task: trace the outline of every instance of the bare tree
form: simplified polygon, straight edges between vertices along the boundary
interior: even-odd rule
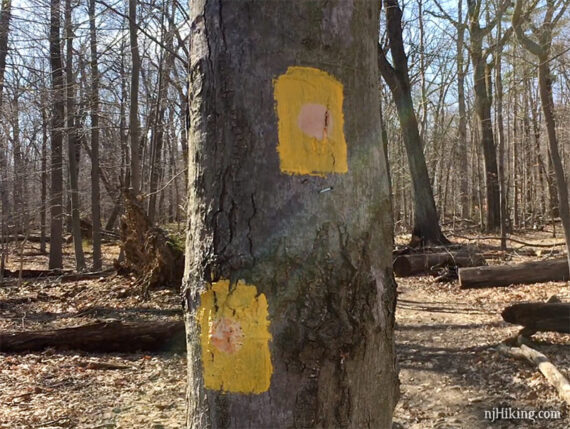
[[[482,0],[467,0],[469,22],[468,26],[470,38],[469,50],[472,62],[474,87],[475,109],[478,119],[479,131],[485,164],[486,192],[487,211],[486,218],[486,228],[491,231],[500,229],[500,196],[499,177],[497,165],[497,153],[494,138],[492,116],[491,118],[492,94],[490,67],[488,59],[493,52],[493,47],[484,48],[483,43],[485,39],[491,32],[501,18],[509,3],[508,1],[501,2],[494,18],[481,27],[482,11]],[[508,30],[500,43],[504,43],[510,34]]]
[[[173,30],[170,26],[166,28],[165,22],[169,13],[163,2],[163,15],[161,25],[162,33],[161,40],[164,40],[165,50],[159,59],[158,70],[158,88],[154,110],[154,123],[150,124],[151,128],[151,143],[149,196],[148,213],[150,220],[154,222],[156,213],[159,182],[163,173],[163,163],[162,156],[165,124],[164,124],[167,105],[166,101],[169,85],[169,78],[173,64],[174,58],[172,54]]]
[[[100,180],[99,151],[99,81],[98,58],[97,40],[96,19],[96,0],[89,0],[89,16],[90,44],[91,92],[90,104],[91,120],[91,207],[92,229],[93,257],[93,271],[101,270],[102,266],[101,241],[100,189],[99,180]]]
[[[77,271],[84,271],[86,266],[82,245],[82,240],[80,224],[79,190],[78,187],[79,143],[78,132],[75,121],[75,88],[73,68],[73,46],[72,11],[71,0],[65,0],[65,28],[66,50],[66,134],[68,145],[68,157],[69,165],[68,172],[70,180],[71,221],[72,225],[72,233]]]
[[[130,144],[130,184],[135,193],[141,192],[141,174],[139,130],[139,120],[138,116],[139,108],[139,86],[141,67],[141,61],[139,51],[137,29],[137,0],[129,0],[129,29],[131,56],[132,61],[131,76],[129,122]]]
[[[61,0],[50,0],[50,32],[49,36],[50,52],[51,78],[52,82],[53,110],[51,122],[51,178],[50,201],[50,244],[49,269],[61,269],[63,264],[62,256],[63,234],[63,163],[62,146],[64,125],[65,90],[60,43],[60,34],[61,26],[60,22],[61,8]]]
[[[6,61],[8,50],[8,40],[11,17],[11,0],[2,0],[0,14],[0,112],[2,111],[5,73],[6,67]],[[9,200],[7,175],[8,167],[7,153],[8,153],[5,141],[0,136],[0,201],[2,205],[0,232],[2,237],[7,234],[7,226],[9,214]],[[5,256],[3,247],[1,258],[1,263],[3,267]]]
[[[423,143],[419,132],[418,123],[414,109],[407,61],[402,33],[402,12],[396,0],[384,0],[386,19],[387,33],[393,64],[389,62],[382,48],[378,47],[378,65],[382,76],[390,88],[398,113],[403,138],[406,149],[413,186],[414,208],[414,224],[412,234],[412,242],[419,244],[444,244],[449,243],[441,231],[432,190],[423,151]]]
[[[40,250],[42,253],[46,253],[46,234],[47,212],[47,184],[48,178],[47,163],[48,141],[48,135],[49,121],[46,110],[48,110],[43,107],[47,105],[47,101],[46,91],[42,89],[40,103],[42,131],[41,162],[41,192],[40,197],[41,201],[40,210]]]
[[[550,155],[554,169],[558,191],[560,216],[562,221],[568,251],[568,260],[570,265],[570,209],[568,199],[568,186],[561,157],[559,152],[554,111],[554,103],[552,91],[552,78],[550,65],[553,31],[557,24],[563,16],[569,3],[568,0],[546,0],[546,10],[540,27],[532,27],[532,36],[528,36],[523,29],[523,0],[517,0],[512,18],[512,23],[518,40],[524,48],[538,58],[538,76],[540,97],[547,131]]]

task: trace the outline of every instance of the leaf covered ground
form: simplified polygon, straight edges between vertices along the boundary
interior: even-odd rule
[[[499,354],[494,348],[502,341],[515,335],[521,329],[503,321],[500,314],[505,307],[518,302],[545,301],[555,294],[564,302],[570,302],[570,293],[566,282],[555,282],[494,288],[460,290],[457,282],[445,284],[435,283],[431,277],[398,278],[398,301],[396,315],[396,332],[397,354],[400,368],[401,396],[395,414],[395,427],[412,429],[435,428],[500,428],[525,427],[563,429],[570,427],[569,408],[558,396],[556,391],[535,368],[529,364]],[[504,252],[497,251],[499,240],[468,240],[469,244],[485,254],[489,265],[521,262],[552,257],[551,249],[531,247],[509,242],[510,251]],[[570,378],[570,343],[568,335],[553,333],[539,333],[534,336],[535,348],[545,354],[566,377]],[[560,411],[562,419],[546,420],[505,419],[492,422],[485,418],[485,410],[491,411],[495,408],[528,411],[550,410]],[[548,232],[527,234],[518,238],[524,241],[543,244],[562,241],[551,239]],[[467,240],[453,238],[455,242]]]
[[[57,351],[49,349],[42,352],[23,354],[0,354],[0,428],[180,428],[184,426],[186,360],[182,353],[168,353],[94,354],[72,351]],[[133,279],[113,275],[108,277],[72,282],[62,282],[61,278],[26,281],[18,288],[15,280],[6,281],[0,289],[0,331],[30,330],[77,326],[99,320],[116,319],[129,321],[170,320],[182,319],[178,293],[172,290],[155,290],[148,302],[140,300],[139,291]],[[47,260],[28,248],[25,254],[25,268],[45,268]],[[110,266],[117,253],[116,245],[105,249],[106,265]],[[64,268],[73,268],[69,248]],[[19,254],[11,261],[12,267],[19,264]]]
[[[570,428],[569,410],[541,374],[528,364],[497,354],[495,346],[517,332],[518,328],[502,321],[500,313],[505,306],[522,301],[544,301],[556,294],[562,301],[570,302],[568,287],[564,282],[470,290],[460,290],[457,283],[435,283],[431,277],[398,278],[398,305],[396,315],[396,337],[402,394],[394,416],[395,428],[506,428],[515,427]],[[181,353],[94,354],[48,349],[40,353],[0,354],[0,428],[183,428],[184,424],[186,361]],[[178,293],[172,290],[153,290],[150,301],[141,301],[134,279],[112,275],[107,277],[69,282],[56,278],[27,280],[18,288],[16,280],[6,280],[0,288],[0,331],[13,331],[75,326],[101,319],[140,320],[175,320],[181,318]],[[469,244],[480,248],[491,265],[552,257],[548,248],[533,248],[512,243],[511,250],[505,253],[496,250],[497,240],[476,240],[471,234]],[[536,348],[546,355],[566,376],[570,376],[570,347],[567,334],[542,333],[535,336]],[[553,410],[562,412],[562,419],[543,421],[504,420],[492,423],[484,418],[484,411],[506,407],[519,410]],[[45,268],[48,258],[38,255],[34,245],[28,245],[22,256],[23,268]],[[546,232],[516,237],[541,244],[555,241]],[[117,255],[117,246],[108,246],[104,251],[107,267]],[[21,256],[14,252],[7,268],[18,268]],[[71,248],[67,248],[66,268],[72,268]],[[466,240],[451,237],[456,242]]]

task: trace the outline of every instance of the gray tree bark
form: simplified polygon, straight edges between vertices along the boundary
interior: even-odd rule
[[[51,122],[51,177],[50,200],[50,242],[49,269],[62,269],[63,221],[63,171],[62,167],[63,161],[62,149],[63,131],[65,125],[64,118],[65,95],[64,80],[62,67],[60,32],[61,26],[60,22],[61,4],[60,0],[51,0],[50,7],[50,32],[49,36],[51,76],[53,95],[53,110]]]
[[[554,111],[554,104],[552,90],[552,79],[550,67],[550,54],[552,43],[552,33],[557,23],[562,17],[569,3],[568,1],[556,3],[552,0],[548,0],[546,10],[542,24],[535,34],[536,41],[527,36],[522,27],[523,22],[522,1],[517,0],[515,6],[512,19],[513,26],[518,40],[524,48],[537,57],[539,62],[538,69],[538,76],[539,90],[549,144],[549,153],[554,169],[558,193],[560,217],[562,221],[568,253],[567,258],[570,267],[570,210],[568,190],[568,185],[561,157],[559,152]]]
[[[130,142],[130,184],[136,195],[141,191],[141,166],[140,153],[138,107],[138,98],[141,62],[138,44],[137,27],[137,0],[129,0],[129,25],[130,45],[132,62],[130,96],[129,124]]]
[[[480,21],[481,17],[482,0],[467,0],[468,7],[470,42],[469,50],[473,68],[474,96],[475,111],[478,119],[479,130],[485,165],[486,193],[487,210],[486,215],[486,229],[490,231],[500,230],[500,193],[497,163],[497,154],[493,131],[493,126],[491,114],[492,98],[491,100],[492,90],[490,86],[490,75],[487,60],[490,53],[488,49],[483,49],[483,42],[485,38],[491,31],[502,14],[502,6],[496,19],[481,27]]]
[[[393,64],[389,63],[381,47],[378,48],[378,65],[382,76],[390,88],[397,110],[403,139],[406,149],[413,189],[414,224],[412,234],[412,245],[446,244],[450,243],[441,231],[432,188],[430,182],[426,163],[423,151],[423,142],[419,130],[418,122],[413,104],[407,61],[402,34],[402,13],[397,0],[384,0],[386,16],[386,22]]]
[[[390,427],[397,391],[393,336],[395,289],[391,268],[392,229],[390,196],[379,118],[377,47],[379,10],[376,1],[200,1],[191,2],[190,108],[188,214],[185,279],[183,285],[188,346],[188,428]],[[309,144],[287,153],[284,148],[302,141]],[[317,102],[303,96],[314,92],[323,97]],[[322,154],[333,150],[334,162]],[[346,152],[330,149],[341,147],[346,140]],[[287,139],[288,131],[300,139]],[[230,369],[222,367],[229,360]]]
[[[92,265],[93,271],[99,271],[102,267],[101,236],[100,190],[99,141],[99,80],[96,23],[95,5],[95,0],[89,0],[89,7],[90,48],[91,88],[91,98],[90,102],[91,120],[91,206],[92,228],[93,261]]]
[[[2,0],[0,14],[0,109],[2,106],[4,84],[4,80],[6,65],[6,61],[8,50],[8,43],[9,29],[11,18],[11,0]],[[8,231],[7,227],[10,214],[10,209],[8,188],[8,179],[7,175],[8,165],[8,161],[7,157],[8,151],[7,143],[0,140],[0,201],[2,205],[0,231],[1,235],[6,235]],[[4,261],[4,253],[2,253],[2,264]]]
[[[79,188],[78,182],[79,146],[80,146],[78,132],[75,121],[75,89],[73,67],[73,41],[72,18],[72,11],[71,0],[65,0],[65,28],[66,50],[66,130],[68,146],[68,152],[70,187],[71,215],[72,233],[77,271],[84,271],[86,267],[84,254],[82,246],[82,241],[80,225]]]
[[[47,210],[47,182],[48,178],[47,165],[48,129],[48,120],[46,111],[43,108],[41,113],[42,121],[42,135],[41,158],[41,187],[40,226],[40,252],[46,254],[46,232]],[[46,107],[47,103],[46,91],[41,91],[41,105]]]
[[[495,54],[494,60],[495,76],[495,89],[496,97],[495,110],[497,126],[498,154],[498,175],[500,195],[500,232],[501,240],[500,245],[502,250],[506,250],[507,220],[507,204],[504,160],[505,142],[505,137],[503,121],[503,95],[502,72],[502,46],[498,44]],[[497,37],[499,41],[502,34],[501,28],[502,28],[500,20],[497,26]]]
[[[466,26],[463,21],[464,20],[462,10],[463,0],[458,0],[458,20],[456,24],[457,34],[457,80],[458,102],[458,139],[457,150],[458,160],[461,165],[468,166],[467,147],[467,116],[465,96],[465,79],[467,71],[467,66],[465,63],[464,52],[465,48],[464,43]],[[470,218],[470,210],[468,190],[468,174],[462,174],[459,179],[460,183],[461,216],[464,220]]]

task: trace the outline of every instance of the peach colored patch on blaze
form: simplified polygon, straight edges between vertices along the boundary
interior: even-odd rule
[[[326,139],[332,130],[332,117],[327,107],[321,104],[307,103],[302,106],[299,114],[297,120],[298,127],[308,136],[321,140]]]
[[[325,71],[310,67],[290,66],[287,72],[274,79],[274,96],[278,121],[278,151],[281,171],[286,174],[297,175],[326,176],[332,173],[343,174],[348,172],[347,145],[344,133],[343,94],[343,84]]]
[[[221,318],[212,323],[209,334],[211,343],[219,350],[231,354],[237,352],[243,344],[243,339],[244,335],[240,323],[229,318]]]

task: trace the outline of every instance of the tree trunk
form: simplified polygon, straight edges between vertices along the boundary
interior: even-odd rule
[[[467,69],[465,63],[464,52],[465,28],[463,24],[463,15],[462,8],[464,0],[458,0],[458,22],[456,26],[457,30],[457,42],[456,46],[457,52],[457,80],[458,102],[458,142],[457,146],[458,158],[458,162],[465,167],[465,174],[461,174],[459,178],[460,184],[461,216],[463,220],[470,218],[468,188],[468,179],[467,168],[468,164],[467,153],[467,118],[465,96],[465,80]]]
[[[7,256],[7,250],[3,238],[8,232],[8,227],[10,216],[10,208],[8,186],[8,145],[4,141],[0,140],[0,202],[2,207],[0,216],[0,268],[4,266]],[[3,96],[6,61],[8,50],[8,43],[9,29],[11,18],[11,0],[2,0],[0,14],[0,110],[3,110],[2,104]]]
[[[48,134],[48,121],[45,109],[42,109],[41,115],[42,121],[42,135],[41,158],[41,178],[40,227],[40,252],[44,254],[46,253],[46,232],[47,210],[47,182],[48,178],[47,169],[47,156]],[[46,107],[47,101],[45,91],[41,91],[41,105]]]
[[[568,186],[561,158],[559,153],[553,107],[554,105],[552,93],[552,82],[548,54],[539,58],[539,69],[538,73],[539,87],[542,107],[546,124],[549,146],[549,151],[554,170],[558,192],[559,213],[561,218],[564,231],[567,249],[568,264],[570,265],[570,212],[568,192]]]
[[[93,257],[92,270],[97,271],[102,268],[101,237],[101,226],[99,170],[99,80],[98,63],[97,40],[95,5],[96,0],[89,0],[90,40],[90,51],[91,57],[90,61],[91,71],[91,104],[90,108],[91,114],[91,199],[92,235]]]
[[[131,164],[129,152],[129,142],[127,130],[126,105],[128,98],[127,75],[125,68],[125,59],[126,43],[122,42],[120,52],[121,52],[120,69],[120,88],[119,127],[121,150],[121,169],[120,182],[124,188],[130,188],[130,168]]]
[[[19,99],[21,95],[20,83],[17,79],[13,87],[14,94],[11,105],[12,133],[13,170],[13,181],[12,185],[13,209],[14,210],[13,223],[16,232],[25,234],[27,225],[26,198],[25,193],[26,189],[27,175],[25,171],[23,148],[20,131],[20,104]]]
[[[159,186],[163,173],[163,162],[162,155],[164,143],[165,115],[167,106],[166,103],[168,94],[170,75],[173,65],[174,56],[170,53],[173,49],[172,42],[173,33],[171,28],[166,29],[163,22],[162,29],[167,34],[162,34],[161,40],[164,41],[165,49],[160,59],[158,70],[158,86],[155,110],[156,114],[154,123],[152,127],[150,169],[150,175],[148,213],[151,222],[156,222],[155,214],[156,216],[158,195],[159,192],[162,196],[164,192],[159,190]],[[163,14],[167,14],[167,10],[164,10]]]
[[[500,195],[500,223],[501,249],[506,251],[507,218],[507,207],[505,175],[504,160],[505,137],[503,119],[503,95],[502,72],[502,48],[497,40],[498,46],[495,55],[495,82],[496,104],[495,104],[497,128],[498,146],[498,176]],[[501,24],[499,21],[497,29],[497,37],[499,41],[502,34],[501,29]]]
[[[486,193],[487,210],[486,215],[486,227],[487,231],[497,231],[500,227],[500,192],[498,178],[497,159],[496,149],[494,141],[492,120],[491,117],[491,102],[488,92],[486,82],[486,65],[482,59],[478,58],[473,60],[474,78],[475,110],[478,118],[479,130],[485,165]]]
[[[473,67],[474,97],[475,111],[478,119],[479,133],[485,164],[486,192],[487,211],[486,216],[486,230],[491,231],[497,231],[500,227],[500,195],[496,149],[494,140],[491,113],[491,89],[488,84],[490,76],[487,67],[487,61],[488,51],[483,49],[483,39],[491,30],[497,21],[492,24],[488,22],[485,28],[480,27],[481,1],[468,0],[470,43],[469,50]]]
[[[522,28],[523,17],[522,12],[522,0],[516,0],[512,18],[512,24],[518,39],[524,48],[539,59],[538,76],[539,90],[548,138],[550,156],[554,170],[558,192],[560,217],[562,221],[566,241],[568,265],[570,266],[570,208],[568,198],[568,186],[561,157],[559,152],[554,114],[554,105],[552,91],[552,80],[550,68],[550,53],[553,37],[553,28],[564,13],[568,4],[562,3],[547,2],[547,7],[543,18],[542,27],[532,29],[538,41],[532,39],[526,35]]]
[[[341,1],[243,2],[228,0],[213,3],[204,0],[191,2],[190,104],[188,229],[184,289],[188,346],[188,427],[290,427],[389,427],[397,393],[393,337],[395,291],[391,268],[392,229],[390,196],[379,122],[377,54],[378,14],[377,2],[358,0]]]
[[[0,108],[2,107],[2,103],[7,54],[8,50],[8,41],[9,29],[11,18],[11,0],[2,0],[1,4],[0,19]],[[9,195],[7,190],[8,182],[7,177],[8,161],[7,157],[8,151],[8,147],[4,148],[3,143],[0,147],[0,201],[2,204],[2,218],[1,233],[5,234],[8,221],[9,209]]]
[[[129,25],[130,45],[132,62],[131,77],[130,100],[129,121],[130,143],[130,184],[136,195],[141,192],[141,176],[139,130],[138,107],[138,98],[141,62],[138,45],[137,26],[137,0],[129,0]]]
[[[50,244],[49,269],[62,269],[63,215],[63,195],[62,144],[64,124],[64,82],[62,69],[63,67],[60,48],[60,20],[61,4],[60,0],[51,0],[50,15],[50,58],[53,99],[53,108],[51,124],[51,178],[50,201]]]
[[[77,271],[82,271],[86,268],[84,255],[82,245],[82,241],[80,225],[80,210],[79,206],[78,165],[79,161],[77,152],[79,144],[78,132],[75,121],[75,87],[73,69],[73,48],[72,13],[71,0],[65,0],[65,27],[66,51],[66,130],[68,145],[68,152],[70,187],[72,233]]]
[[[450,243],[441,232],[432,189],[423,152],[423,145],[419,133],[418,125],[413,106],[411,93],[397,91],[394,96],[404,142],[407,152],[413,191],[413,220],[412,241],[417,240],[421,245],[440,244]]]
[[[393,65],[389,63],[380,46],[378,50],[378,67],[384,79],[390,88],[397,109],[402,135],[406,149],[412,182],[414,201],[414,224],[412,234],[412,245],[445,244],[449,243],[441,231],[432,189],[430,182],[423,150],[423,145],[413,104],[407,61],[407,57],[405,53],[401,27],[402,12],[396,0],[384,0],[386,12],[386,22],[390,43]]]

